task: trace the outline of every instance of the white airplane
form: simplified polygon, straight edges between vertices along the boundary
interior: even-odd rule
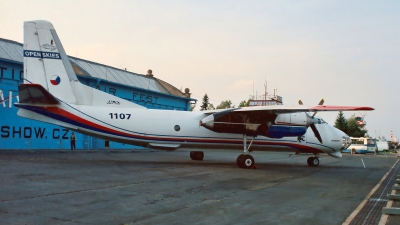
[[[298,153],[311,153],[316,156],[307,159],[308,166],[319,166],[319,153],[325,153],[337,158],[341,157],[341,151],[350,144],[350,138],[343,132],[331,126],[314,114],[319,111],[375,110],[370,107],[338,106],[327,106],[319,105],[310,107],[302,105],[290,106],[281,105],[248,107],[206,111],[177,111],[149,109],[82,84],[79,82],[54,28],[49,21],[24,21],[24,84],[19,86],[19,103],[14,104],[19,108],[18,112],[19,116],[41,121],[61,126],[74,131],[108,140],[153,148],[180,149],[243,149],[243,153],[237,157],[237,165],[242,168],[252,168],[255,162],[249,151],[250,147],[254,150],[294,151]],[[190,157],[194,160],[202,160],[204,156],[203,151],[190,151]],[[251,137],[251,141],[247,140],[247,136]],[[309,112],[315,113],[310,116]]]

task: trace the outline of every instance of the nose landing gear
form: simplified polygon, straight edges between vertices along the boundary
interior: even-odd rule
[[[319,160],[317,155],[314,156],[316,157],[310,157],[307,159],[307,163],[309,166],[316,167],[319,165]]]

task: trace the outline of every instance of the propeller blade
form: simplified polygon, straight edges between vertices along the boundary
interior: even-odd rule
[[[310,126],[315,136],[319,141],[322,145],[322,142],[323,144],[321,136],[315,125],[316,124],[311,124]]]
[[[322,98],[319,103],[318,105],[323,105],[323,104],[325,100],[326,99]],[[314,116],[315,116],[317,112],[314,112],[312,116],[310,117],[314,118]]]
[[[315,118],[313,117],[318,113],[316,112],[315,111],[311,117],[311,118]]]
[[[303,102],[299,99],[298,101],[299,105],[303,105]]]

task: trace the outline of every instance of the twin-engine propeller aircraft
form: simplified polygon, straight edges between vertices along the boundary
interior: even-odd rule
[[[46,21],[29,21],[24,23],[24,84],[19,86],[19,103],[14,104],[19,108],[18,115],[24,117],[57,125],[85,134],[102,138],[108,140],[153,148],[175,149],[179,148],[192,149],[238,149],[243,148],[243,153],[237,157],[237,165],[242,168],[251,168],[254,164],[254,159],[249,153],[249,149],[256,150],[295,151],[299,153],[311,153],[315,155],[307,160],[309,166],[319,166],[319,153],[325,153],[337,158],[341,157],[341,150],[347,147],[350,143],[349,137],[341,131],[329,125],[320,118],[314,115],[317,111],[375,110],[369,107],[339,106],[327,106],[319,105],[310,107],[302,105],[290,106],[277,105],[273,106],[262,106],[191,112],[149,109],[82,84],[78,80],[56,32],[52,24]],[[204,156],[203,151],[192,151],[189,156],[194,160],[202,160]]]

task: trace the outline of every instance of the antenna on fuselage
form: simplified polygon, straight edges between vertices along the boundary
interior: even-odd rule
[[[264,101],[266,101],[268,92],[267,91],[267,82],[265,79],[264,88],[265,86],[264,97]]]

